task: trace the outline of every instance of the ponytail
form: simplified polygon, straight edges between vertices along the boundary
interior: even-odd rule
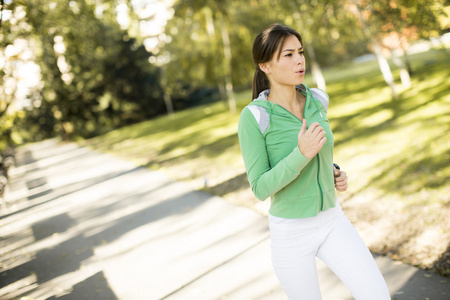
[[[255,71],[254,76],[252,87],[252,98],[253,100],[257,98],[259,94],[260,93],[270,87],[268,78],[267,78],[266,74],[257,67]]]

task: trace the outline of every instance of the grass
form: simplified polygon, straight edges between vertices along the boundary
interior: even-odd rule
[[[356,224],[382,219],[392,211],[391,219],[386,217],[385,221],[395,223],[395,214],[402,214],[411,219],[417,219],[418,212],[430,211],[429,217],[423,217],[421,228],[414,227],[396,240],[384,239],[382,248],[372,247],[375,251],[387,254],[413,264],[428,267],[436,266],[440,255],[448,250],[449,244],[450,179],[450,59],[442,50],[431,51],[410,56],[414,73],[411,89],[403,89],[398,83],[399,99],[393,100],[376,63],[350,64],[325,70],[324,75],[327,81],[327,91],[331,99],[328,117],[335,136],[335,159],[349,175],[351,187],[348,192],[340,195],[340,199],[349,212],[349,216]],[[100,151],[109,152],[148,168],[163,171],[175,179],[189,182],[197,189],[201,189],[223,197],[233,203],[254,208],[260,205],[252,195],[248,185],[238,143],[237,132],[238,115],[231,115],[221,102],[174,113],[172,118],[165,116],[116,130],[81,143]],[[440,237],[442,245],[426,259],[408,248],[415,248],[414,241],[428,228],[445,232]],[[239,112],[251,99],[251,90],[236,94]],[[399,70],[394,69],[394,78],[399,83]],[[313,88],[311,77],[306,77],[305,82]],[[373,215],[361,214],[361,209],[371,211]],[[351,208],[359,208],[358,212],[352,213]]]
[[[349,174],[356,174],[356,180],[352,181],[356,193],[368,188],[375,189],[384,196],[393,194],[400,195],[404,202],[414,204],[430,201],[447,205],[450,199],[448,182],[450,177],[450,133],[450,83],[448,79],[450,74],[450,62],[441,52],[434,52],[434,61],[428,59],[424,61],[416,57],[414,69],[413,88],[402,91],[398,100],[391,100],[390,91],[385,85],[381,75],[372,73],[361,75],[356,79],[337,80],[329,85],[328,93],[337,103],[332,102],[329,117],[332,121],[336,142],[336,160],[348,168]]]

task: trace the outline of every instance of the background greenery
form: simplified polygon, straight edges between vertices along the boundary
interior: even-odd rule
[[[396,61],[409,68],[410,74],[414,71],[408,64],[407,50],[416,40],[436,38],[449,30],[449,6],[446,0],[394,0],[317,0],[311,1],[291,0],[287,1],[273,0],[248,1],[234,0],[73,0],[69,1],[61,0],[5,0],[1,6],[2,14],[0,38],[1,59],[0,84],[0,116],[1,141],[4,145],[38,140],[59,135],[64,139],[85,138],[104,133],[112,129],[204,103],[222,100],[228,103],[231,112],[236,113],[235,92],[250,88],[254,68],[251,57],[251,47],[254,37],[269,24],[277,22],[297,28],[302,33],[309,62],[316,82],[325,68],[352,61],[357,56],[379,49],[378,56],[389,56],[393,50],[404,54],[403,60]],[[23,81],[19,67],[31,62],[39,66],[40,77],[37,84],[18,94]],[[166,13],[169,19],[161,30],[157,31],[155,20]],[[128,26],[119,21],[125,8]],[[18,103],[26,100],[28,104]]]
[[[344,208],[375,252],[382,253],[415,265],[438,270],[441,274],[450,275],[447,255],[450,229],[449,217],[450,213],[450,149],[449,145],[450,115],[450,65],[446,52],[434,50],[412,56],[412,63],[417,75],[414,79],[412,88],[403,90],[398,100],[393,101],[374,62],[359,64],[349,64],[329,69],[325,72],[331,101],[328,116],[335,135],[335,159],[349,174],[350,190],[339,195]],[[227,107],[220,103],[206,105],[175,113],[173,117],[163,116],[155,119],[112,131],[102,136],[85,141],[82,145],[88,145],[100,151],[110,152],[123,158],[135,161],[139,165],[167,172],[172,178],[189,182],[195,187],[221,196],[229,201],[266,213],[259,202],[252,194],[248,184],[237,138],[238,115],[230,116]],[[251,100],[251,90],[245,90],[237,95],[239,111]],[[378,227],[377,239],[372,239],[368,226],[375,231]],[[306,83],[312,85],[311,78],[307,76]],[[430,231],[436,232],[432,237],[428,236]]]
[[[0,149],[57,136],[64,140],[78,140],[83,144],[133,160],[143,166],[168,172],[175,179],[190,181],[194,187],[222,196],[227,200],[266,213],[267,202],[257,202],[249,190],[237,140],[237,124],[240,110],[250,101],[254,66],[250,55],[254,37],[268,25],[277,22],[297,28],[303,36],[308,68],[306,82],[310,87],[323,86],[332,98],[329,113],[336,140],[336,160],[350,175],[351,189],[340,197],[347,214],[356,225],[373,251],[449,275],[450,256],[449,153],[449,83],[450,56],[442,37],[450,28],[450,3],[446,0],[291,0],[287,1],[275,0],[70,0],[7,0],[1,2],[0,63]],[[38,65],[37,84],[23,90],[24,76],[19,67],[29,64]],[[164,12],[154,7],[165,7],[168,19],[160,31],[145,32],[143,24],[155,30],[155,22]],[[362,63],[353,62],[367,54],[376,54],[379,60]],[[119,22],[119,7],[126,8],[127,24]],[[420,44],[434,46],[429,51],[413,49]]]

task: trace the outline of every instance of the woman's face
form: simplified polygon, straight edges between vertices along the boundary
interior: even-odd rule
[[[303,82],[305,71],[305,59],[302,45],[296,36],[292,35],[286,39],[282,49],[280,49],[280,55],[278,60],[278,53],[275,53],[270,62],[260,64],[260,69],[265,72],[270,82],[271,88],[275,85],[284,85],[293,86],[301,84]]]

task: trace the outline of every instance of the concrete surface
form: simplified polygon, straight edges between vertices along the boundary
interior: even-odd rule
[[[0,299],[132,299],[193,299],[197,300],[224,299],[287,299],[276,278],[270,262],[270,244],[267,219],[252,210],[232,205],[220,198],[192,189],[184,183],[174,182],[162,173],[140,168],[127,161],[79,147],[72,143],[59,143],[56,139],[18,148],[17,167],[11,170],[11,178],[0,213]],[[387,281],[393,299],[405,300],[428,299],[435,300],[450,299],[450,279],[379,256],[375,258]],[[317,260],[323,300],[352,299],[348,290],[326,266]]]

